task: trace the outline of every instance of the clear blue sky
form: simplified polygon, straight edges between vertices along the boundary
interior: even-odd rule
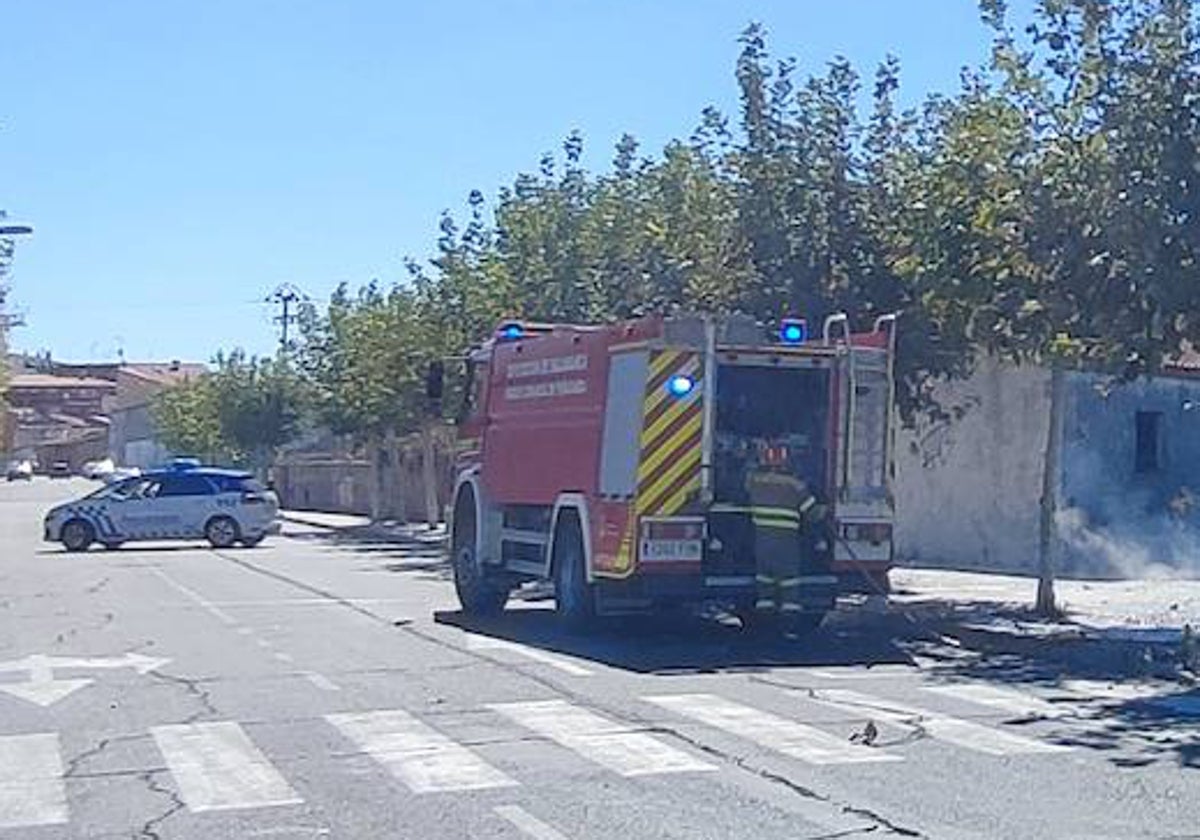
[[[440,211],[460,208],[472,187],[490,194],[577,128],[585,134],[592,166],[603,167],[619,134],[631,131],[649,152],[690,131],[708,103],[734,111],[736,35],[752,19],[767,24],[774,53],[796,55],[809,70],[840,52],[867,74],[890,51],[901,60],[903,99],[914,104],[930,91],[953,91],[961,67],[986,58],[988,39],[972,0],[590,0],[324,0],[207,0],[188,3],[157,0],[0,0],[0,207],[37,230],[18,244],[9,305],[28,316],[11,343],[71,360],[113,358],[119,345],[128,359],[207,359],[222,346],[269,352],[276,338],[268,307],[258,302],[279,283],[292,282],[319,300],[339,282],[399,281],[405,254],[423,258],[432,251]]]

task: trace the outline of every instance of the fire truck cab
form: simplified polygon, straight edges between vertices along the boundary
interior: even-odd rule
[[[497,613],[517,586],[536,580],[553,582],[557,612],[574,624],[599,614],[638,612],[705,603],[722,604],[753,621],[760,527],[769,515],[756,507],[748,489],[750,474],[767,467],[811,487],[815,516],[794,532],[801,612],[792,622],[814,627],[834,605],[839,585],[852,578],[885,582],[892,555],[891,443],[895,317],[880,317],[871,333],[852,334],[845,314],[827,318],[821,337],[811,341],[803,320],[784,320],[774,334],[744,316],[645,318],[606,326],[508,322],[468,355],[468,388],[460,422],[450,536],[451,559],[458,597],[466,614]]]

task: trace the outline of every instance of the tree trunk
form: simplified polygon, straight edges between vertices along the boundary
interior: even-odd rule
[[[387,518],[402,522],[406,519],[406,510],[404,489],[400,467],[400,443],[394,427],[390,427],[385,435],[386,465],[386,496],[385,513]]]
[[[1058,613],[1054,590],[1054,578],[1055,520],[1059,480],[1062,437],[1062,422],[1064,395],[1064,372],[1060,361],[1055,360],[1051,367],[1049,417],[1043,470],[1040,509],[1038,585],[1036,603],[1036,613],[1046,617],[1056,617]]]
[[[438,473],[436,465],[436,451],[434,443],[434,421],[430,420],[426,422],[422,430],[422,482],[424,486],[424,492],[427,524],[430,529],[436,527],[440,520],[441,515],[438,497]]]
[[[383,520],[383,449],[378,435],[373,435],[369,438],[368,447],[368,452],[370,460],[369,488],[370,516],[373,523]]]

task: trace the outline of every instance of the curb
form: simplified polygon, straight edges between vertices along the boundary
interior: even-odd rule
[[[285,522],[316,528],[331,533],[340,533],[353,531],[379,541],[390,542],[405,542],[438,543],[445,539],[445,530],[430,532],[411,532],[404,530],[405,526],[368,522],[358,524],[336,525],[307,518],[303,514],[297,515],[290,512],[286,514],[280,513],[279,518]]]
[[[322,522],[291,514],[280,513],[279,518],[283,521],[331,531],[337,531],[342,530],[347,527],[364,527],[362,526],[343,526],[333,525],[326,522]]]

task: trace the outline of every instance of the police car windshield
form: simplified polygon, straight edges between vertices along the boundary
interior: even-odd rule
[[[145,481],[140,478],[131,478],[103,487],[84,497],[86,499],[102,500],[107,499],[122,499],[131,497],[136,495]]]

